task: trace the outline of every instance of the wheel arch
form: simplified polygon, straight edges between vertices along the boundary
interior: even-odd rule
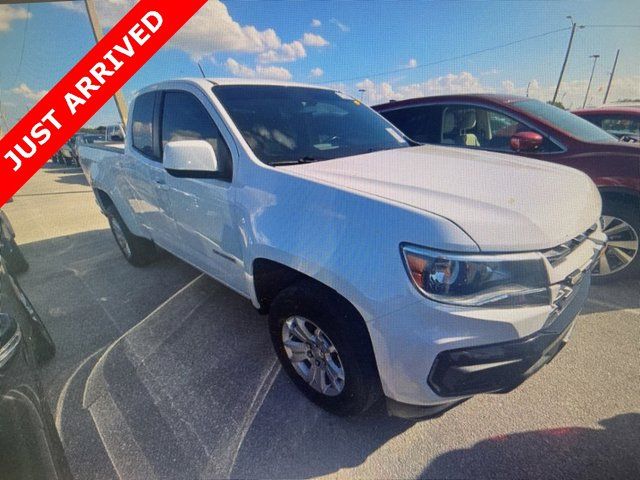
[[[280,262],[264,257],[258,257],[253,260],[252,265],[253,281],[255,292],[255,297],[261,313],[268,313],[271,304],[275,298],[281,291],[294,284],[301,281],[309,282],[327,291],[340,298],[356,312],[360,318],[364,318],[354,304],[330,285],[299,270]]]
[[[599,190],[602,197],[603,203],[608,202],[620,202],[631,206],[640,207],[640,192],[635,191],[627,188],[619,187],[600,187]]]

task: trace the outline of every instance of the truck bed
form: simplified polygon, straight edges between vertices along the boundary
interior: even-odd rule
[[[95,175],[106,165],[108,168],[118,164],[125,153],[125,147],[124,143],[99,142],[91,144],[81,144],[78,149],[79,155],[79,163],[88,182],[92,185],[92,176]],[[93,169],[93,175],[89,174]]]

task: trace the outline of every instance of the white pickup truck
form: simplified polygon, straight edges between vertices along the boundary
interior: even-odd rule
[[[248,298],[259,311],[268,314],[272,342],[285,371],[307,397],[333,413],[345,415],[361,413],[384,394],[390,413],[404,417],[435,416],[478,393],[510,391],[549,361],[564,345],[589,291],[590,271],[606,240],[598,224],[602,200],[587,175],[563,166],[507,155],[462,149],[412,145],[394,126],[357,100],[332,89],[286,83],[220,79],[187,79],[158,83],[139,92],[131,106],[124,147],[80,146],[81,164],[126,259],[138,267],[154,260],[156,244]]]

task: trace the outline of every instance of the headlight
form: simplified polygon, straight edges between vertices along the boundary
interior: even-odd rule
[[[551,303],[548,276],[541,254],[493,255],[456,254],[435,251],[404,244],[401,248],[406,269],[412,281],[418,290],[429,299],[443,303],[473,307],[485,306],[490,307],[508,307],[530,305],[543,305]]]

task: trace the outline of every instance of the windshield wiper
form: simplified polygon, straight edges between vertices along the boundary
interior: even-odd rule
[[[322,160],[324,159],[318,159],[314,157],[309,156],[305,156],[294,160],[287,160],[272,162],[268,164],[271,166],[277,166],[294,165],[298,164],[311,163]]]

